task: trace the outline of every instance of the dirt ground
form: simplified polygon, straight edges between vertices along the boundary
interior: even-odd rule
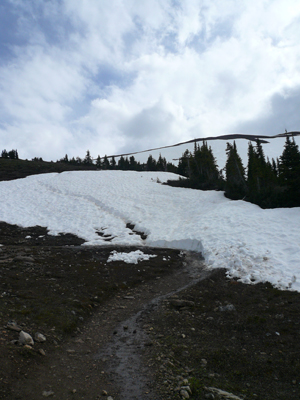
[[[42,399],[48,397],[62,400],[73,399],[138,399],[161,400],[182,399],[182,386],[188,386],[190,399],[228,398],[215,390],[219,389],[242,399],[300,399],[300,295],[295,292],[277,290],[266,283],[249,286],[227,278],[224,270],[207,271],[199,255],[167,249],[142,249],[145,253],[157,256],[136,264],[127,264],[123,262],[106,262],[112,250],[130,252],[133,248],[93,247],[82,245],[83,241],[72,235],[49,236],[45,227],[23,228],[1,222],[0,227],[0,374],[0,398],[12,400]],[[29,346],[20,345],[18,327],[33,337],[38,332],[46,336],[46,341]]]

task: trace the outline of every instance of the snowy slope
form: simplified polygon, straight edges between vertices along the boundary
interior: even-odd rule
[[[103,245],[108,243],[97,232],[113,237],[111,244],[160,246],[202,251],[209,268],[227,267],[229,275],[240,277],[243,282],[268,281],[279,287],[289,287],[300,292],[300,208],[286,209],[264,210],[252,204],[241,201],[232,201],[225,198],[222,192],[206,191],[207,192],[165,186],[158,183],[174,177],[173,174],[160,172],[83,171],[31,176],[24,179],[0,183],[0,220],[24,226],[46,225],[52,234],[63,232],[73,233],[83,238],[91,245]],[[125,226],[129,222],[135,225],[135,230],[144,231],[148,236],[146,241]]]

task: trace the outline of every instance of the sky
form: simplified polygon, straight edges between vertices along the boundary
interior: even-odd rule
[[[20,159],[39,157],[49,161],[63,158],[66,153],[70,157],[84,157],[88,149],[93,157],[131,152],[168,145],[195,138],[235,133],[274,135],[286,131],[300,130],[300,2],[296,0],[109,0],[0,0],[0,150],[18,149]]]
[[[25,227],[37,225],[47,227],[50,234],[56,235],[61,232],[74,234],[86,241],[83,245],[105,246],[112,245],[112,250],[117,249],[117,253],[112,252],[109,262],[120,258],[127,262],[135,262],[146,257],[148,247],[173,248],[201,252],[207,268],[226,268],[229,277],[235,277],[248,284],[267,281],[280,288],[300,291],[300,273],[299,269],[300,249],[300,208],[262,209],[258,206],[241,200],[235,201],[226,198],[222,191],[204,191],[171,187],[160,183],[179,176],[162,172],[109,171],[73,171],[69,172],[33,175],[23,179],[0,182],[0,220]],[[129,254],[125,255],[118,252],[118,246],[130,246]],[[24,240],[31,244],[37,239],[24,233]],[[147,236],[144,240],[138,232],[144,232]],[[135,246],[140,247],[141,252],[133,252]],[[199,275],[200,271],[195,267],[194,275]]]

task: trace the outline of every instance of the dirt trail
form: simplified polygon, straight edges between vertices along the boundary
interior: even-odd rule
[[[185,270],[178,271],[171,275],[160,277],[154,281],[146,283],[136,288],[129,290],[122,296],[118,295],[107,302],[104,306],[100,306],[90,322],[68,342],[62,345],[47,359],[43,365],[37,366],[23,379],[18,381],[14,389],[14,399],[26,399],[37,400],[43,398],[43,393],[58,399],[97,399],[106,394],[112,396],[114,400],[130,400],[139,399],[156,400],[160,398],[153,385],[154,378],[153,373],[144,363],[143,354],[152,343],[148,335],[149,325],[144,325],[144,319],[167,296],[187,286],[199,278],[195,278],[195,264],[199,275],[204,266],[199,254],[191,254],[186,257]]]

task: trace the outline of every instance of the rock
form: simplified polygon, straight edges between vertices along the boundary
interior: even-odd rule
[[[39,349],[38,351],[40,355],[41,354],[42,356],[46,356],[46,354],[44,350],[43,349]]]
[[[207,360],[205,359],[201,359],[201,365],[204,369],[207,365]]]
[[[8,322],[8,323],[6,327],[7,329],[12,330],[18,332],[20,332],[22,329],[15,323],[17,322],[12,321]]]
[[[233,394],[217,388],[211,387],[206,388],[204,389],[212,393],[215,393],[218,397],[219,399],[226,400],[244,400],[237,396],[236,396]]]
[[[205,394],[204,398],[205,396],[205,399],[211,400],[215,399],[215,397],[212,393],[209,393]]]
[[[113,397],[109,396],[108,395],[107,400],[113,400]]]
[[[191,396],[192,392],[190,388],[190,386],[186,385],[187,386],[183,386],[182,385],[181,390],[184,390],[187,391]]]
[[[51,391],[43,391],[42,395],[45,397],[49,397],[54,395],[54,392],[50,390]]]
[[[190,397],[189,393],[184,389],[181,389],[180,391],[180,395],[181,395],[183,399],[189,399]]]
[[[234,311],[236,310],[234,305],[230,304],[229,304],[225,306],[220,306],[219,309],[219,311],[224,312],[229,312]]]
[[[27,345],[26,344],[30,345],[34,345],[34,342],[32,336],[27,333],[23,331],[21,331],[19,337],[19,343],[23,345]]]
[[[46,337],[42,334],[38,332],[36,333],[35,334],[34,338],[36,342],[42,343],[46,341]]]
[[[24,349],[31,350],[33,350],[32,346],[31,346],[27,344],[25,344],[24,347]]]
[[[28,256],[24,256],[18,255],[20,256],[16,256],[14,259],[14,261],[18,261],[32,263],[34,262],[34,258]]]

